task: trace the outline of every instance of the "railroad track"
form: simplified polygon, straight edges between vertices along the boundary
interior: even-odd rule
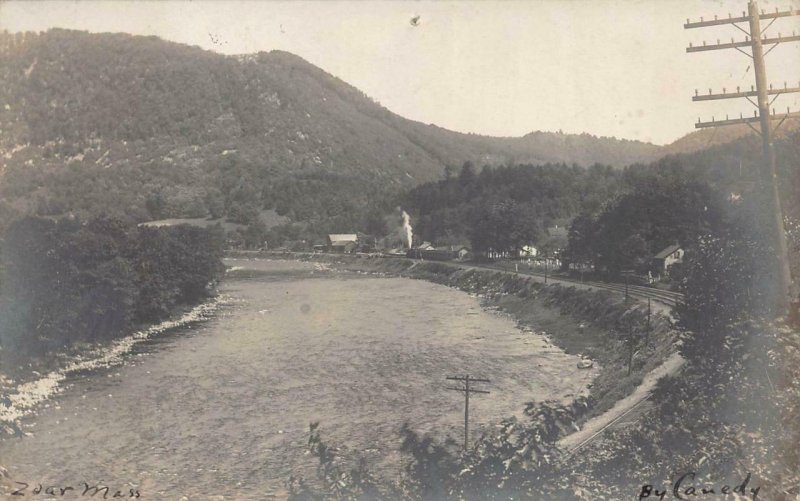
[[[634,298],[643,299],[649,299],[666,305],[672,308],[683,301],[683,294],[676,292],[636,285],[629,284],[627,287],[629,296]],[[624,294],[626,286],[625,284],[593,281],[581,281],[576,279],[554,275],[548,275],[549,279],[555,282],[564,282],[608,290]],[[469,266],[473,268],[478,268],[493,271],[500,271],[522,275],[528,275],[540,277],[545,277],[543,273],[528,271],[518,271],[506,270],[499,268],[470,264]]]
[[[655,300],[673,308],[683,301],[683,295],[680,293],[642,286],[628,285],[628,295],[632,297]],[[618,292],[625,293],[625,284],[597,282],[583,282],[594,287],[602,288]]]

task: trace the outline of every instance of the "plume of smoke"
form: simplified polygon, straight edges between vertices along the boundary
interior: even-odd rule
[[[404,210],[402,211],[403,227],[403,234],[404,240],[409,250],[412,246],[412,242],[413,234],[412,227],[410,223],[410,217],[408,213]]]

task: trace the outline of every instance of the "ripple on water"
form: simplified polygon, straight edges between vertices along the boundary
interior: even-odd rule
[[[323,437],[346,458],[366,457],[374,471],[390,477],[398,474],[399,429],[405,421],[421,432],[461,437],[463,422],[463,396],[446,390],[445,375],[466,373],[491,378],[490,394],[477,397],[471,406],[471,423],[476,435],[504,417],[519,413],[529,399],[560,398],[580,392],[594,375],[576,369],[577,358],[527,341],[536,334],[523,334],[508,317],[480,310],[477,298],[433,283],[408,279],[321,275],[308,263],[237,261],[237,265],[268,273],[226,280],[223,288],[230,304],[213,321],[197,324],[192,336],[172,336],[167,349],[160,348],[116,369],[112,379],[95,372],[77,380],[56,398],[60,409],[46,408],[36,418],[35,435],[0,444],[0,453],[16,478],[33,481],[73,481],[77,478],[136,483],[144,492],[196,496],[233,492],[237,498],[263,499],[264,493],[280,489],[291,472],[314,478],[315,460],[305,453],[309,421],[320,421]],[[280,275],[268,275],[273,265]]]

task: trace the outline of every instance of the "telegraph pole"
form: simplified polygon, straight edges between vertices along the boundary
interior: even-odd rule
[[[621,274],[625,277],[625,281],[624,286],[625,284],[624,294],[625,302],[627,303],[629,299],[629,280],[631,275],[635,273],[635,270],[627,269],[625,270],[621,270]]]
[[[630,376],[632,369],[632,364],[634,352],[634,347],[633,324],[633,320],[629,318],[628,341],[629,349],[628,364],[627,375]]]
[[[651,299],[649,296],[647,299],[647,312],[646,331],[645,344],[645,348],[649,348],[649,338],[651,330]]]
[[[465,377],[451,376],[446,377],[447,380],[452,380],[461,381],[465,384],[463,388],[447,388],[450,390],[464,392],[465,396],[464,432],[464,450],[468,451],[469,407],[469,401],[470,393],[479,393],[486,394],[490,393],[489,391],[479,390],[471,387],[469,383],[474,382],[487,383],[491,382],[487,379],[472,378],[468,373]]]
[[[691,45],[685,50],[689,53],[725,49],[735,49],[753,60],[756,87],[743,91],[737,86],[736,92],[728,92],[723,87],[723,92],[715,94],[709,89],[708,95],[701,95],[696,91],[692,101],[705,101],[735,98],[745,98],[757,108],[753,117],[745,117],[741,116],[737,119],[730,119],[726,116],[725,120],[705,122],[698,121],[695,125],[697,129],[740,124],[745,124],[761,136],[764,160],[764,171],[762,177],[763,191],[770,199],[771,210],[773,214],[773,230],[780,267],[778,276],[781,302],[779,306],[783,315],[794,299],[793,286],[789,264],[787,243],[779,194],[773,142],[773,134],[786,119],[800,118],[800,112],[789,112],[776,114],[773,108],[770,114],[770,107],[781,94],[800,92],[800,86],[788,87],[785,82],[783,88],[773,89],[772,84],[768,85],[764,60],[765,56],[780,43],[800,41],[800,37],[793,32],[791,36],[766,37],[765,32],[777,19],[792,16],[800,16],[800,10],[793,9],[771,13],[759,12],[757,2],[753,0],[748,3],[748,13],[742,12],[742,16],[719,19],[715,16],[713,20],[694,22],[687,21],[684,25],[685,29],[724,25],[732,25],[746,34],[744,41],[736,41],[732,38],[730,43],[721,43],[718,39],[716,44],[697,46]],[[768,24],[762,29],[761,20],[768,20]],[[752,124],[757,122],[761,125],[759,131]],[[738,24],[748,24],[749,31]],[[772,121],[778,121],[776,127],[772,126]],[[771,45],[765,52],[764,45]],[[749,53],[741,48],[750,48]],[[756,97],[755,103],[750,97]]]
[[[547,284],[548,278],[548,274],[547,276],[548,270],[548,263],[546,255],[544,261],[545,266],[544,277],[544,283]]]

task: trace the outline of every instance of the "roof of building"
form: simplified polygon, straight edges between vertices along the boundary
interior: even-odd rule
[[[656,259],[664,259],[668,257],[677,251],[681,248],[679,244],[674,244],[667,247],[658,253],[653,257]]]
[[[331,244],[351,242],[355,242],[358,240],[358,236],[355,234],[329,234],[328,237],[331,243]]]

